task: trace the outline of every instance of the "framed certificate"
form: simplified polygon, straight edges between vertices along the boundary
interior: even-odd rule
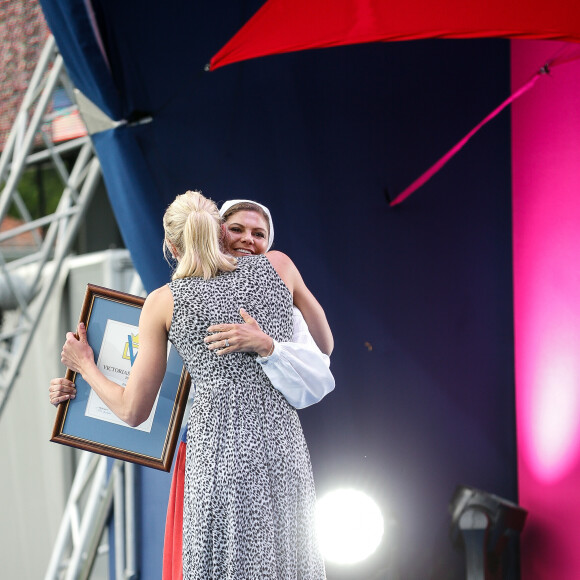
[[[101,400],[81,376],[68,369],[65,377],[74,382],[77,390],[75,399],[59,404],[51,441],[166,471],[170,471],[189,392],[190,378],[180,357],[172,345],[168,344],[167,370],[149,418],[139,426],[132,427],[120,420]],[[86,291],[79,322],[84,322],[87,330],[87,339],[93,350],[97,365],[106,377],[124,387],[139,350],[139,318],[144,298],[89,284]]]

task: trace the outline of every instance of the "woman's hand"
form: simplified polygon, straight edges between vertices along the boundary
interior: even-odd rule
[[[262,331],[256,320],[251,317],[244,309],[240,309],[240,314],[244,321],[244,324],[223,324],[213,325],[208,328],[208,332],[213,333],[205,338],[204,341],[210,350],[214,350],[219,355],[227,354],[237,352],[255,352],[260,356],[267,356],[271,353],[273,345],[273,339]]]
[[[83,375],[90,365],[94,365],[94,354],[92,349],[87,342],[85,323],[79,323],[78,330],[78,338],[71,332],[67,332],[66,339],[61,354],[61,362],[73,371]]]
[[[74,383],[64,378],[55,378],[50,381],[49,396],[50,403],[57,407],[62,402],[75,398],[76,394],[76,389]]]

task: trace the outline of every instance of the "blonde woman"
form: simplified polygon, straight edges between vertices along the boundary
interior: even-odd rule
[[[315,541],[313,523],[315,494],[309,456],[296,412],[279,391],[274,388],[252,354],[237,351],[222,357],[204,341],[209,326],[242,322],[239,312],[243,307],[273,342],[257,349],[258,356],[269,356],[277,342],[287,342],[292,335],[292,301],[306,304],[306,310],[317,308],[309,303],[311,296],[294,264],[281,252],[235,258],[220,251],[220,216],[214,204],[197,192],[188,192],[176,198],[164,215],[165,240],[178,263],[171,283],[152,292],[144,303],[139,326],[140,350],[125,388],[110,381],[97,369],[84,327],[78,329],[79,339],[69,332],[61,356],[62,362],[85,379],[112,411],[128,424],[137,426],[148,417],[165,371],[167,340],[172,342],[184,360],[197,388],[189,419],[184,497],[183,541],[183,578],[190,580],[283,579],[304,578],[321,580],[325,577],[324,566]],[[228,338],[217,346],[217,351],[228,348]]]

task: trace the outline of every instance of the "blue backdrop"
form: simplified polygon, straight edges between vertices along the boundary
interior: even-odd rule
[[[509,94],[509,44],[502,40],[428,41],[351,46],[264,58],[205,73],[202,67],[260,5],[259,1],[166,2],[94,0],[93,5],[108,63],[103,58],[80,0],[41,0],[44,9],[75,84],[111,116],[128,124],[94,136],[110,198],[124,238],[148,290],[164,283],[169,275],[161,256],[161,214],[176,194],[196,187],[217,201],[243,196],[268,204],[276,222],[276,248],[290,254],[326,311],[337,342],[331,361],[337,387],[322,404],[301,412],[319,493],[348,484],[369,490],[395,522],[396,565],[401,580],[462,579],[464,560],[448,539],[448,504],[456,484],[471,485],[513,500],[517,499],[514,403],[511,256],[510,136],[507,112],[485,127],[452,162],[402,205],[390,210],[385,196],[397,194]],[[141,579],[160,578],[164,518],[170,475],[141,470]],[[386,564],[388,542],[365,567],[342,573],[329,568],[329,578],[371,579]],[[134,123],[151,115],[152,123]]]

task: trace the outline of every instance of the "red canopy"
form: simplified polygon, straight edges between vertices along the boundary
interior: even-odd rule
[[[580,0],[559,0],[555,2],[539,0],[408,0],[404,2],[391,0],[268,0],[248,22],[209,62],[212,70],[230,63],[266,55],[308,49],[369,42],[423,39],[430,38],[468,38],[491,37],[545,39],[580,42]]]

